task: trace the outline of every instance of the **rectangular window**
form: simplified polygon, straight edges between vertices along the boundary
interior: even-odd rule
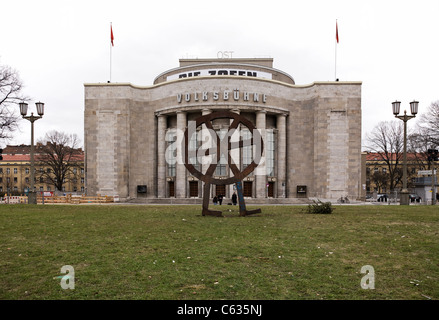
[[[224,154],[222,154],[218,164],[216,168],[215,175],[220,176],[226,176],[227,174],[227,162],[228,162]],[[216,132],[218,136],[220,139],[221,140],[226,136],[227,132],[227,130],[223,129]],[[226,155],[228,154],[227,152]]]
[[[188,158],[189,164],[192,164],[197,171],[201,171],[200,168],[201,168],[199,160],[197,157],[197,151],[200,146],[201,142],[198,136],[198,135],[200,131],[196,132],[194,132],[190,138],[189,143],[188,154]]]
[[[252,135],[249,129],[243,129],[240,131],[243,143],[242,152],[242,166],[241,171],[245,169],[246,167],[252,163],[253,159],[253,148],[251,142]],[[249,174],[253,176],[253,172]]]
[[[176,175],[176,161],[177,151],[176,146],[177,134],[175,130],[171,129],[169,129],[166,134],[165,138],[167,143],[167,147],[165,157],[167,165],[167,176],[171,177],[175,177]]]
[[[266,172],[267,176],[274,176],[274,170],[275,150],[275,139],[274,130],[270,129],[266,131]]]

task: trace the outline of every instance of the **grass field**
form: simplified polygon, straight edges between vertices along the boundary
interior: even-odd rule
[[[225,218],[201,217],[201,206],[47,205],[0,205],[0,299],[234,299],[269,299],[439,299],[439,206],[337,206],[332,214],[307,214],[301,206],[262,206],[262,213],[253,216],[239,217],[238,208],[224,205]],[[74,269],[75,289],[64,289],[60,286],[63,265],[71,265]],[[365,264],[374,268],[374,289],[362,289],[361,282],[365,274],[359,272]]]

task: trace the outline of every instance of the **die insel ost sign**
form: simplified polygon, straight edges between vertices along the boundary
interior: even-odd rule
[[[179,66],[159,74],[150,86],[140,86],[129,83],[86,83],[84,117],[86,164],[86,187],[89,194],[116,195],[123,201],[155,203],[202,203],[206,198],[212,203],[213,198],[221,196],[223,203],[232,203],[238,193],[246,203],[301,203],[308,198],[335,199],[348,196],[351,200],[363,197],[365,192],[361,178],[361,81],[316,82],[298,85],[290,74],[273,67],[273,58],[233,58],[232,52],[223,51],[214,59],[179,59]],[[259,138],[261,142],[260,147],[255,143]]]

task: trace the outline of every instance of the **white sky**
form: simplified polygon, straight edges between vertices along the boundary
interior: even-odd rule
[[[402,102],[401,108],[409,110],[409,101],[419,100],[419,113],[423,112],[433,101],[439,100],[439,0],[372,0],[366,1],[282,0],[161,0],[157,1],[133,0],[106,1],[96,0],[3,0],[0,5],[0,64],[9,65],[18,71],[25,86],[24,93],[32,97],[31,110],[35,111],[34,103],[40,100],[45,103],[45,116],[35,123],[35,136],[40,139],[47,131],[54,130],[77,134],[83,142],[84,83],[108,82],[110,73],[110,22],[112,22],[114,36],[112,82],[129,82],[136,85],[150,86],[156,76],[169,69],[178,67],[180,58],[216,58],[218,51],[233,51],[234,58],[270,57],[274,59],[274,67],[291,75],[299,85],[320,81],[333,81],[335,77],[335,23],[337,18],[340,42],[337,48],[337,77],[342,81],[362,81],[363,136],[380,121],[394,119],[391,109],[391,102],[397,99]],[[30,144],[30,122],[21,120],[21,129],[9,144]],[[409,128],[416,123],[412,119]]]

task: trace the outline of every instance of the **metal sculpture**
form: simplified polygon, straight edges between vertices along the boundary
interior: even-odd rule
[[[197,118],[194,125],[190,128],[186,129],[182,143],[184,150],[184,164],[188,171],[195,177],[204,182],[202,215],[218,216],[222,216],[222,211],[209,210],[209,206],[210,190],[211,184],[220,185],[226,185],[235,184],[238,196],[240,216],[244,216],[256,213],[260,213],[262,209],[250,210],[246,209],[243,193],[242,180],[252,172],[253,172],[260,162],[254,159],[250,164],[241,171],[233,161],[231,156],[230,151],[237,148],[239,149],[250,145],[256,148],[254,154],[261,156],[263,151],[263,142],[260,133],[250,121],[239,114],[228,111],[218,111]],[[190,130],[195,130],[204,124],[214,142],[216,140],[216,148],[198,149],[196,154],[204,156],[216,156],[216,160],[211,163],[204,174],[196,169],[194,164],[190,163],[189,148],[189,134],[193,134]],[[213,175],[223,153],[228,160],[228,164],[234,176],[223,179],[214,178]],[[229,127],[227,134],[223,139],[227,139],[227,141],[221,140],[219,136],[214,132],[212,121],[220,118],[228,118],[233,120]],[[233,133],[240,125],[246,126],[252,134],[251,139],[247,140],[231,141]],[[223,148],[226,141],[228,148]]]

